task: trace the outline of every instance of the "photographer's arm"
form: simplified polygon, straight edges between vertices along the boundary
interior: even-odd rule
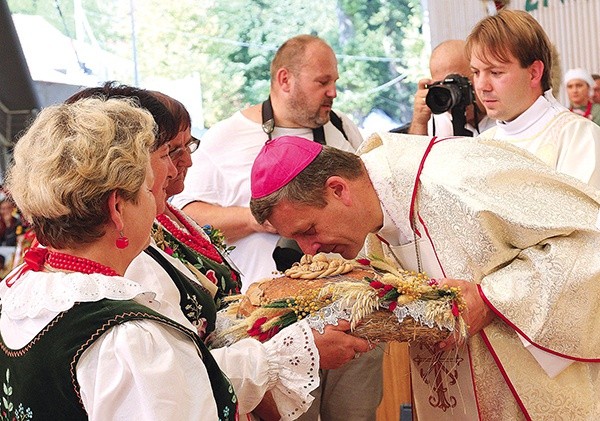
[[[418,89],[415,95],[414,102],[413,118],[408,132],[409,134],[428,135],[428,122],[431,117],[431,111],[424,101],[427,95],[428,89],[426,89],[426,85],[432,83],[431,79],[421,79],[418,83]]]
[[[208,224],[220,230],[225,237],[228,243],[234,242],[255,232],[263,232],[276,233],[276,230],[267,222],[262,225],[258,224],[252,215],[249,208],[237,206],[223,207],[199,201],[188,203],[182,210],[201,226]]]

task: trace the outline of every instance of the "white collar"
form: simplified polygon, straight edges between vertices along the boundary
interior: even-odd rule
[[[498,125],[508,134],[515,135],[528,129],[537,122],[540,116],[544,114],[551,104],[544,96],[540,96],[531,106],[515,119],[508,122],[499,120]]]
[[[551,90],[548,90],[535,101],[531,106],[515,119],[509,122],[502,121],[498,120],[497,123],[506,135],[517,135],[525,131],[542,119],[545,114],[549,112],[560,113],[558,112],[569,111],[557,101],[553,96]]]
[[[35,318],[49,312],[61,312],[70,309],[77,302],[95,302],[105,298],[117,300],[128,300],[140,296],[138,301],[151,307],[155,294],[132,280],[119,276],[109,276],[98,274],[84,274],[76,272],[42,272],[28,271],[17,279],[10,287],[4,282],[0,283],[0,297],[2,304],[2,316],[16,319]]]

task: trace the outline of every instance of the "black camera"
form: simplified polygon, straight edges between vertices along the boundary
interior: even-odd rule
[[[475,103],[475,94],[471,83],[468,78],[457,74],[449,74],[441,81],[437,81],[427,86],[429,90],[426,97],[426,104],[434,114],[440,114],[455,108],[464,110],[469,105]]]

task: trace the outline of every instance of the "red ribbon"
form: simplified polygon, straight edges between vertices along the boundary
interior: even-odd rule
[[[37,248],[32,248],[27,251],[24,256],[24,261],[29,270],[38,271],[44,270],[43,269],[46,257],[48,250],[47,248],[35,247]]]
[[[18,278],[25,273],[30,270],[39,271],[43,270],[46,257],[48,250],[47,248],[38,247],[34,247],[29,249],[24,255],[24,264],[19,271],[9,278],[6,279],[6,286],[11,287]]]

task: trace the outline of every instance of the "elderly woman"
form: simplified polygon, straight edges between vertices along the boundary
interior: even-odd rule
[[[209,232],[215,234],[212,238],[190,218],[166,200],[163,212],[157,216],[157,229],[152,232],[158,246],[170,254],[179,258],[213,294],[218,308],[223,307],[222,297],[230,295],[239,294],[241,289],[241,278],[239,272],[233,263],[228,257],[222,240],[215,244],[219,232],[211,228]],[[177,100],[162,93],[153,91],[152,94],[164,104],[173,116],[180,131],[169,141],[170,147],[169,155],[177,171],[177,175],[168,181],[166,191],[168,199],[183,190],[185,177],[188,169],[192,164],[191,155],[198,147],[200,141],[191,135],[191,118],[185,106]]]
[[[14,149],[14,165],[8,174],[8,188],[20,210],[31,223],[39,241],[46,248],[34,248],[27,253],[24,264],[11,273],[0,286],[2,313],[0,317],[0,365],[4,381],[3,408],[9,419],[136,419],[140,420],[195,419],[235,419],[236,399],[231,386],[195,332],[155,311],[156,305],[152,291],[140,284],[122,277],[131,261],[148,245],[151,226],[156,213],[156,204],[152,189],[155,179],[161,176],[163,185],[167,176],[153,174],[148,151],[154,144],[154,120],[148,112],[123,100],[88,99],[71,104],[45,108]]]

